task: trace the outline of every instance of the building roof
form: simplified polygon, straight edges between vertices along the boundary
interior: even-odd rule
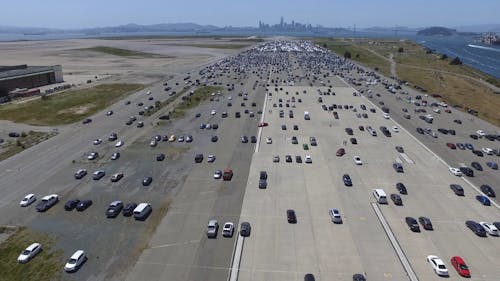
[[[0,71],[0,80],[5,80],[15,78],[37,74],[49,73],[54,71],[54,67],[52,66],[28,66],[25,68],[12,69],[4,71]],[[0,65],[0,69],[4,68]]]

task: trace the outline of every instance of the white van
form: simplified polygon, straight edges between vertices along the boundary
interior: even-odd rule
[[[386,194],[383,189],[374,189],[373,192],[373,194],[379,204],[387,204],[387,198]]]
[[[137,220],[145,220],[149,215],[152,211],[152,208],[150,204],[148,203],[141,203],[133,210],[134,218]]]

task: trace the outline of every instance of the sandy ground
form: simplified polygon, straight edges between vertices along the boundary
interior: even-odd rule
[[[88,80],[99,80],[141,83],[150,84],[171,75],[187,71],[195,67],[241,51],[237,49],[219,49],[191,47],[185,45],[208,44],[243,44],[239,42],[230,42],[230,39],[197,38],[179,39],[141,39],[119,40],[83,39],[40,41],[6,42],[0,43],[0,60],[2,65],[16,65],[20,64],[37,65],[62,65],[65,83],[78,84],[84,83]],[[80,49],[90,48],[96,46],[105,46],[114,47],[169,56],[169,58],[158,59],[154,58],[128,58]]]

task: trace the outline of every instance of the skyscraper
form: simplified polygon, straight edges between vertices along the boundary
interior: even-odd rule
[[[284,26],[284,21],[283,16],[281,16],[280,25],[281,28],[285,27]]]

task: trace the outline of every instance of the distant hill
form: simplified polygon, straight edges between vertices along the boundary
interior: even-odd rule
[[[443,27],[430,27],[421,30],[417,32],[417,35],[428,36],[447,36],[456,35],[457,33],[458,32],[454,29],[451,29]]]
[[[148,25],[140,25],[132,23],[130,24],[118,26],[110,27],[90,28],[78,30],[87,33],[116,33],[125,32],[129,33],[138,32],[176,32],[199,31],[210,31],[218,29],[219,27],[211,25],[201,25],[193,23],[167,23]]]

